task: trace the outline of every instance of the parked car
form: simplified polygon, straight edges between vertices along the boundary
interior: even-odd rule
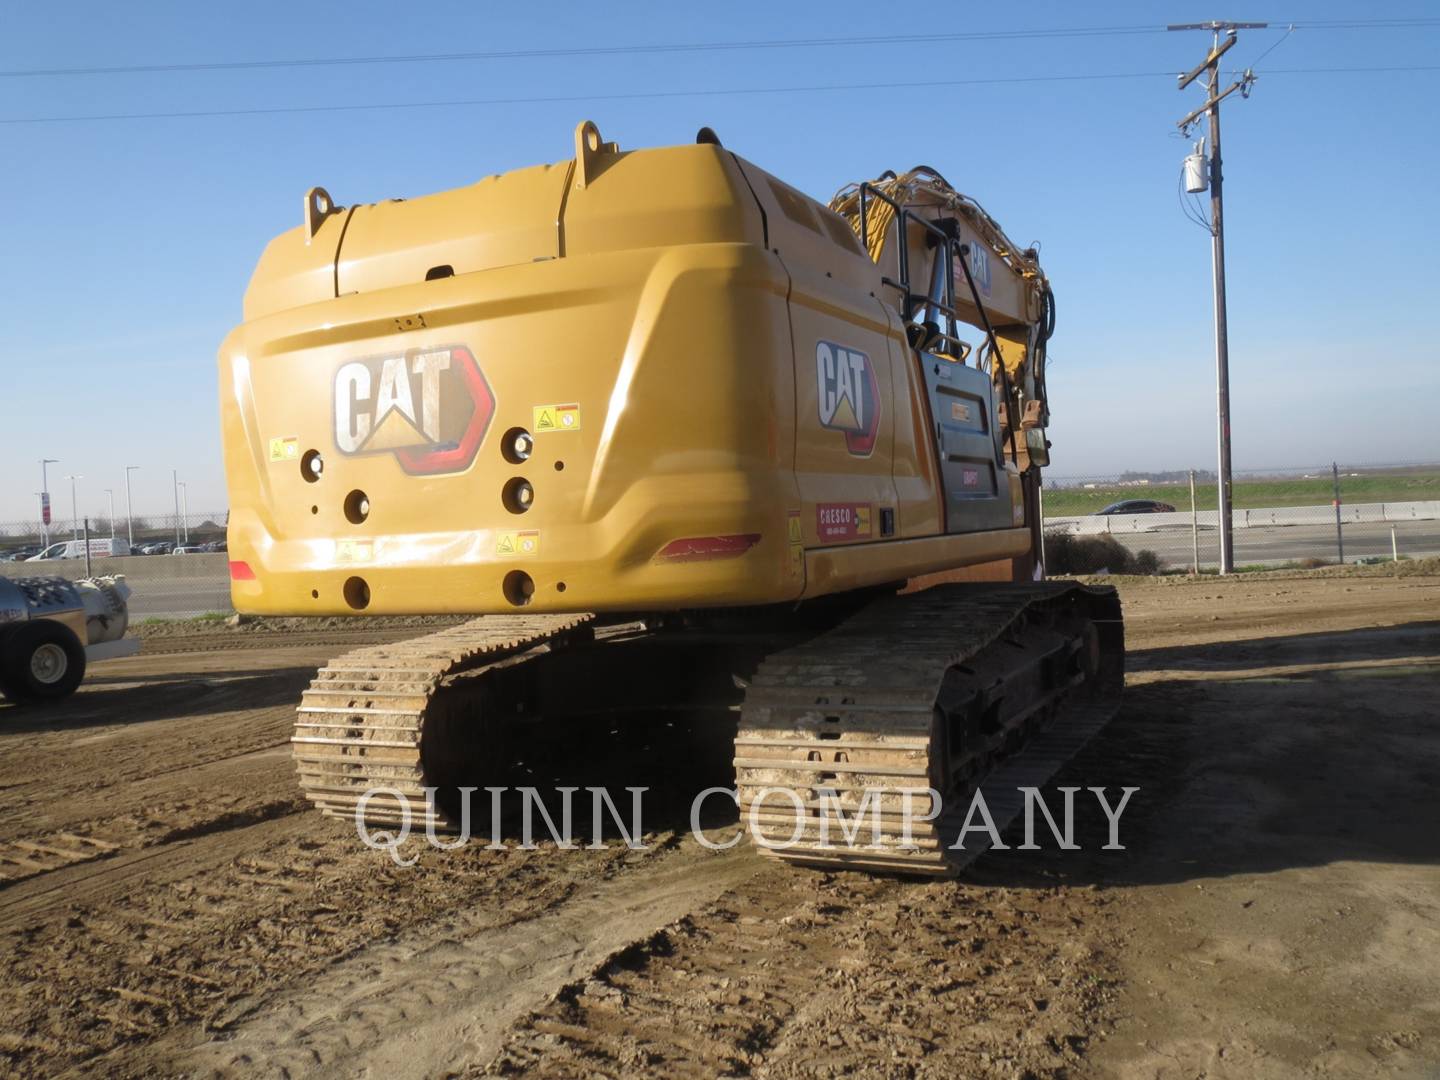
[[[213,541],[208,542],[200,546],[200,551],[208,553],[225,552],[229,549],[226,540]]]
[[[173,544],[169,541],[160,541],[141,545],[138,550],[139,555],[151,555],[168,554],[172,550]]]
[[[1121,501],[1111,504],[1096,512],[1096,515],[1125,515],[1151,513],[1172,513],[1176,511],[1173,505],[1159,501],[1134,499]]]
[[[85,555],[87,540],[68,540],[51,545],[25,561],[32,562],[59,559],[79,558]],[[129,554],[129,546],[125,541],[113,538],[93,538],[88,541],[91,558],[102,558],[115,557]]]
[[[169,554],[176,555],[184,555],[200,553],[204,550],[201,545],[182,545],[173,549]]]
[[[0,554],[0,561],[23,562],[38,554],[42,549],[37,546],[30,546],[16,549]]]

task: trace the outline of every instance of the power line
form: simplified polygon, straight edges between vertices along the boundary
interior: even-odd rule
[[[1287,41],[1295,33],[1296,27],[1294,24],[1290,24],[1287,28],[1285,33],[1267,48],[1253,61],[1246,67],[1252,70],[1268,56]]]
[[[1419,72],[1440,70],[1440,65],[1399,65],[1395,66],[1335,67],[1320,67],[1281,69],[1270,69],[1264,72],[1265,75],[1290,74],[1333,74]],[[1239,71],[1232,71],[1228,74],[1239,74]]]
[[[49,117],[0,119],[0,124],[54,123],[81,121],[190,118],[301,113],[367,111],[391,109],[407,109],[638,100],[716,96],[734,96],[866,90],[917,89],[926,87],[970,85],[1112,80],[1172,76],[1173,71],[982,78],[914,83],[860,83],[751,88],[732,88],[522,97],[441,100],[433,101],[302,106],[281,106],[238,109],[106,114]]]
[[[810,48],[924,43],[939,41],[1015,40],[1145,34],[1164,31],[1150,26],[1094,27],[956,33],[819,38],[628,45],[425,54],[378,55],[354,57],[315,57],[311,58],[67,68],[0,70],[0,77],[69,76],[238,70],[459,61],[555,58],[649,54],[734,51],[758,49]]]
[[[1440,20],[1432,17],[1404,17],[1402,18],[1373,19],[1301,20],[1274,20],[1275,25],[1269,28],[1276,31],[1281,24],[1298,28],[1313,29],[1403,29],[1439,25]]]
[[[0,78],[65,77],[318,67],[632,55],[921,44],[944,42],[1030,40],[1164,34],[1164,26],[1130,25],[961,32],[938,34],[891,35],[629,45],[421,54],[409,54],[156,64],[0,70]],[[1290,23],[1293,27],[1314,30],[1415,29],[1440,27],[1440,18],[1416,18],[1400,19],[1299,20]]]
[[[708,97],[755,96],[783,94],[886,90],[918,90],[960,86],[1105,81],[1166,77],[1174,78],[1174,71],[1152,71],[1144,72],[1022,76],[930,81],[922,83],[854,83],[751,88],[731,88],[544,96],[325,105],[256,107],[247,108],[0,118],[0,126],[13,125],[169,119],[183,119],[443,108],[575,103]],[[1266,75],[1324,74],[1440,71],[1440,65],[1415,66],[1277,69]]]

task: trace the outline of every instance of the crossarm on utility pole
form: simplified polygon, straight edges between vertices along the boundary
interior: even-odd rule
[[[1224,91],[1217,96],[1198,107],[1177,123],[1176,127],[1183,131],[1203,114],[1216,107],[1225,98],[1235,91],[1241,89],[1245,84],[1244,79],[1234,83]]]
[[[1189,72],[1179,77],[1178,88],[1182,90],[1189,86],[1194,80],[1236,44],[1238,39],[1232,35],[1228,35],[1224,43],[1214,48],[1209,56]],[[1179,29],[1179,27],[1171,27],[1171,29]]]

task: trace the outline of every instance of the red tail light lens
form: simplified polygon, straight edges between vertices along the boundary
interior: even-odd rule
[[[741,556],[761,540],[761,534],[737,534],[717,536],[684,538],[670,542],[656,554],[656,560],[682,562],[731,558]]]
[[[254,572],[247,562],[243,561],[229,561],[229,568],[230,576],[233,581],[247,581],[256,580],[256,576]]]

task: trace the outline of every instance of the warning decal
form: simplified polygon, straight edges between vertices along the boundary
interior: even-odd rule
[[[817,505],[817,532],[822,541],[857,539],[869,539],[872,535],[872,504],[842,504],[824,503]]]
[[[790,560],[790,571],[792,575],[803,575],[804,565],[803,530],[800,510],[792,510],[787,512],[787,535]]]
[[[532,427],[537,434],[560,431],[578,431],[581,427],[581,419],[580,406],[576,403],[534,406],[533,410]]]
[[[496,553],[501,557],[530,556],[539,554],[540,533],[537,529],[526,531],[512,531],[502,532],[498,535]]]
[[[344,538],[336,541],[335,558],[337,562],[360,563],[367,563],[372,561],[373,555],[373,542],[368,539],[354,539]]]
[[[269,461],[274,462],[294,460],[298,457],[298,437],[278,437],[269,439]]]

